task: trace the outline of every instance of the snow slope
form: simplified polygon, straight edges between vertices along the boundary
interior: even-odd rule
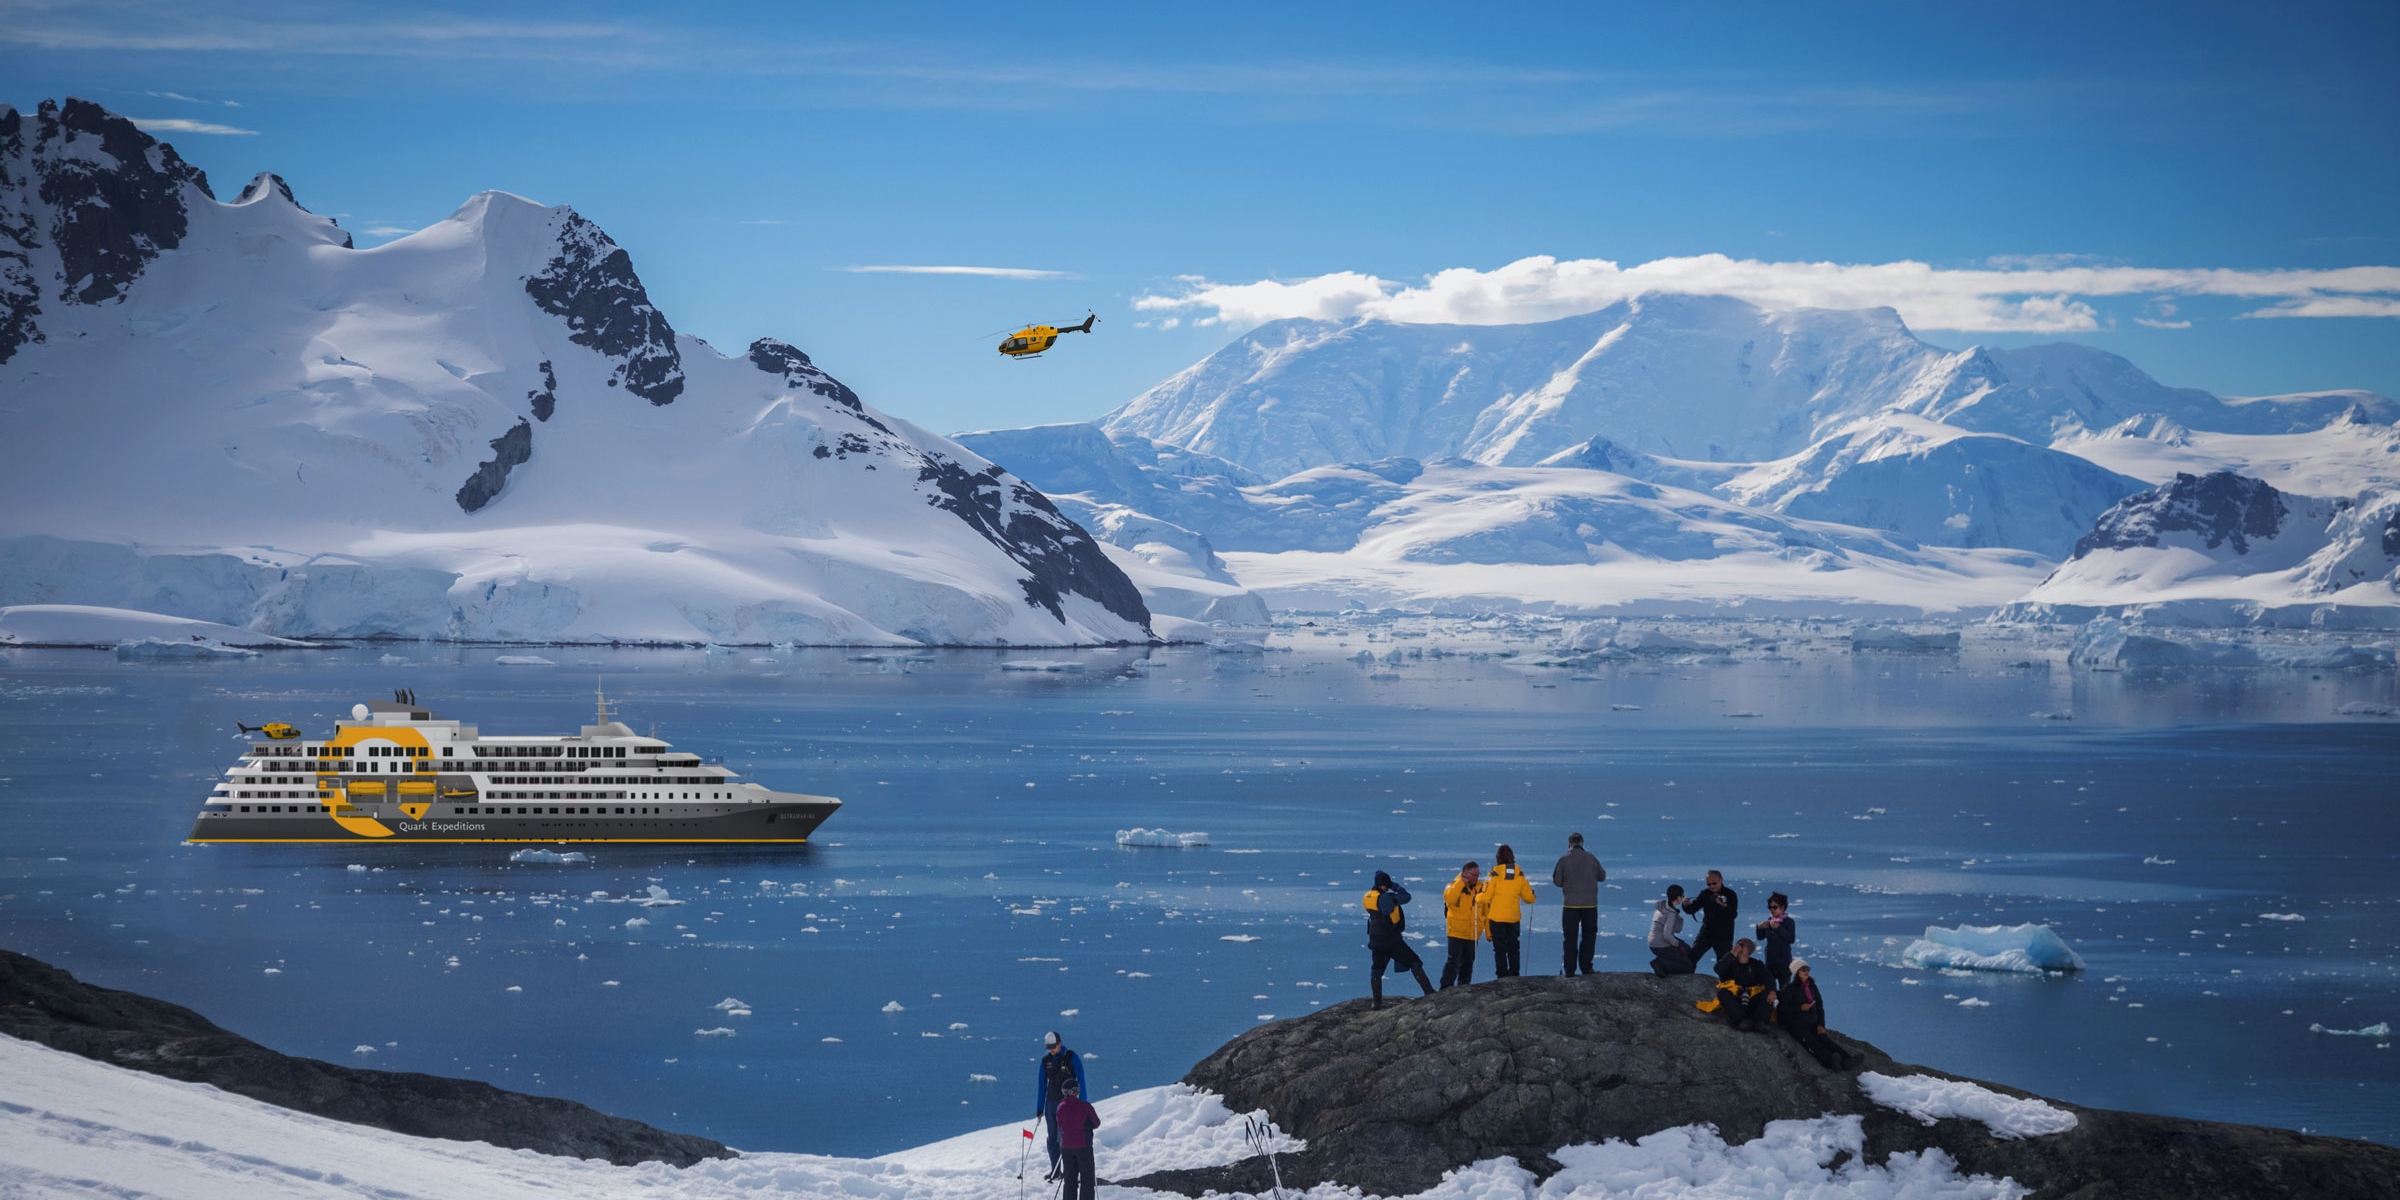
[[[301,648],[308,643],[261,634],[252,630],[203,621],[132,610],[76,605],[22,605],[0,608],[0,645],[19,646],[113,647],[123,643],[150,640],[199,643],[248,648],[260,647]]]
[[[94,104],[73,101],[28,115],[1,108],[0,259],[0,408],[23,447],[0,492],[0,601],[131,606],[284,633],[497,638],[1065,644],[1148,640],[1148,611],[1125,573],[1045,496],[962,446],[874,410],[791,346],[765,339],[732,357],[670,328],[617,244],[574,211],[491,191],[421,232],[364,252],[267,174],[224,203],[170,150]]]
[[[451,1200],[554,1200],[561,1196],[609,1200],[745,1200],[777,1196],[806,1200],[983,1200],[1016,1195],[1021,1124],[1012,1123],[873,1159],[762,1152],[676,1169],[657,1162],[629,1167],[398,1134],[293,1112],[208,1087],[132,1072],[11,1038],[0,1039],[0,1194],[34,1200],[120,1196],[313,1200]],[[1511,1159],[1485,1161],[1450,1175],[1425,1200],[1534,1200],[1535,1196],[1628,1197],[1662,1200],[1803,1194],[1828,1200],[2016,1200],[2028,1191],[2010,1180],[1960,1175],[1944,1152],[1898,1153],[1879,1166],[1859,1162],[1865,1136],[1858,1116],[1772,1122],[1759,1140],[1729,1146],[1705,1125],[1664,1130],[1640,1140],[1563,1148],[1556,1156],[1566,1169],[1542,1185]],[[1100,1100],[1096,1155],[1103,1176],[1129,1177],[1157,1170],[1222,1165],[1246,1156],[1242,1119],[1211,1095],[1170,1084]],[[1999,1124],[1998,1116],[1944,1095],[1951,1108]],[[1322,1187],[1307,1194],[1327,1200],[1352,1193]],[[1166,1195],[1141,1189],[1110,1189],[1128,1198]],[[1899,1099],[1923,1108],[1927,1100],[1912,1093]]]

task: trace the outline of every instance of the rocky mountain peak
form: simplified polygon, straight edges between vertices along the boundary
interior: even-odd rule
[[[685,378],[674,330],[651,301],[626,252],[600,228],[570,208],[560,206],[554,256],[537,272],[524,279],[525,291],[542,310],[566,320],[572,341],[619,361],[608,381],[656,405],[670,404],[684,391]]]
[[[2077,541],[2070,559],[2080,559],[2098,550],[2159,546],[2162,536],[2185,532],[2211,552],[2228,545],[2236,556],[2249,553],[2252,541],[2275,538],[2291,509],[2282,493],[2264,481],[2221,470],[2202,477],[2180,472],[2172,482],[2155,489],[2128,497],[2100,516],[2091,532]]]

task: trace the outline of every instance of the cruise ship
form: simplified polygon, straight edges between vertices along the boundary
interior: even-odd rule
[[[573,736],[484,736],[477,727],[438,717],[404,690],[391,701],[360,702],[329,739],[313,740],[288,725],[270,724],[212,790],[189,835],[190,842],[541,842],[803,843],[842,803],[831,797],[773,791],[616,721],[601,694],[595,721]]]

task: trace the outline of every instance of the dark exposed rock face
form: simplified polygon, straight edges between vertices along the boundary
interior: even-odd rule
[[[841,404],[855,412],[863,412],[863,404],[854,391],[815,366],[806,354],[784,342],[763,337],[752,344],[748,352],[748,360],[760,370],[778,376],[790,387],[806,390]]]
[[[508,432],[490,442],[496,457],[482,463],[456,494],[456,501],[465,512],[472,513],[480,510],[500,493],[512,468],[530,460],[532,430],[530,422],[521,419]]]
[[[542,387],[528,391],[527,397],[531,404],[533,415],[539,420],[546,422],[555,412],[557,381],[552,361],[544,360],[538,367],[542,377]]]
[[[671,404],[684,390],[684,374],[673,330],[649,298],[626,253],[592,222],[569,210],[558,236],[558,254],[537,274],[526,279],[525,290],[544,311],[566,320],[572,341],[617,360],[609,382],[657,405]]]
[[[2046,1197],[2113,1200],[2213,1197],[2387,1196],[2400,1171],[2400,1149],[2271,1129],[2083,1108],[2051,1102],[2077,1115],[2079,1126],[2063,1133],[2003,1141],[1973,1119],[1944,1119],[1931,1126],[1869,1100],[1854,1074],[1824,1070],[1782,1032],[1741,1033],[1691,1007],[1713,981],[1605,973],[1587,977],[1512,979],[1393,1002],[1373,1012],[1362,999],[1247,1031],[1194,1067],[1184,1081],[1222,1094],[1235,1112],[1264,1108],[1284,1131],[1308,1140],[1307,1151],[1279,1156],[1287,1187],[1335,1181],[1386,1196],[1425,1190],[1452,1169],[1506,1154],[1543,1176],[1557,1169],[1547,1154],[1559,1147],[1614,1138],[1630,1141],[1676,1126],[1711,1122],[1730,1143],[1757,1138],[1770,1121],[1856,1113],[1862,1120],[1868,1162],[1882,1163],[1894,1152],[1940,1147],[1966,1172],[2010,1176]],[[1165,1172],[1121,1182],[1198,1196],[1207,1189],[1265,1191],[1268,1165],[1255,1159],[1224,1168]],[[1844,1037],[1872,1072],[1958,1077],[1894,1062],[1872,1046]]]
[[[2381,535],[2381,549],[2386,556],[2392,558],[2400,558],[2400,510],[2395,510],[2387,519]]]
[[[660,1160],[684,1167],[708,1158],[733,1157],[733,1151],[710,1139],[664,1131],[570,1101],[500,1090],[484,1083],[422,1074],[363,1070],[280,1054],[221,1028],[189,1009],[129,992],[92,986],[28,956],[0,950],[0,1032],[124,1068],[200,1083],[298,1111],[417,1136],[467,1141],[626,1164]]]
[[[2158,546],[2161,534],[2186,531],[2197,535],[2211,551],[2229,543],[2236,554],[2248,554],[2251,539],[2274,538],[2290,509],[2281,493],[2263,481],[2223,470],[2203,477],[2180,472],[2170,484],[2128,497],[2099,516],[2092,531],[2078,540],[2070,557],[2077,560],[2096,550]]]
[[[69,98],[63,106],[45,99],[30,118],[10,106],[0,106],[0,362],[7,362],[24,343],[45,341],[37,322],[45,290],[64,303],[94,305],[122,299],[123,289],[161,252],[179,247],[189,227],[182,189],[187,183],[212,196],[204,173],[180,159],[172,146],[148,137],[129,121],[87,101]]]
[[[1044,608],[1063,622],[1062,596],[1070,592],[1094,599],[1111,613],[1147,630],[1151,619],[1139,591],[1085,530],[1061,513],[1047,496],[993,464],[977,472],[940,455],[927,453],[917,478],[935,489],[928,502],[963,519],[1028,573],[1020,582],[1028,604]]]

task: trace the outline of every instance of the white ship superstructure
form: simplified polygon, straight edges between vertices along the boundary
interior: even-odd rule
[[[209,795],[188,839],[197,842],[278,841],[541,842],[802,842],[841,805],[836,798],[774,791],[615,721],[603,696],[594,722],[572,736],[484,736],[476,726],[441,718],[403,691],[392,700],[360,702],[329,739],[310,739],[287,726],[269,725]]]

